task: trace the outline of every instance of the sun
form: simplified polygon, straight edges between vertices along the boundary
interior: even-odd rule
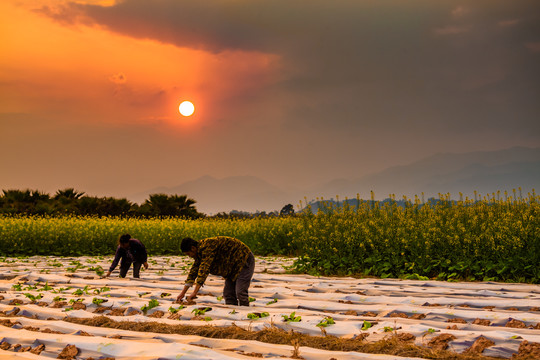
[[[195,108],[192,102],[188,101],[183,101],[179,106],[179,112],[184,116],[191,116],[194,112]]]

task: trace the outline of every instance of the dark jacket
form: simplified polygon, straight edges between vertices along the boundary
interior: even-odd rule
[[[188,285],[195,282],[202,286],[209,274],[219,275],[235,281],[246,262],[251,251],[248,246],[243,243],[239,240],[231,237],[220,236],[217,237],[200,240],[196,259],[192,266],[186,281]]]
[[[119,245],[116,251],[114,260],[110,267],[109,271],[113,272],[121,258],[123,262],[133,263],[131,262],[141,263],[145,263],[147,260],[147,253],[145,247],[140,240],[134,239],[130,239],[129,242],[130,246],[128,250],[124,249]]]

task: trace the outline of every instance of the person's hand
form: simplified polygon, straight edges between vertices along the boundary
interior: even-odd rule
[[[194,302],[194,298],[195,299],[197,298],[196,294],[193,294],[189,295],[186,299],[186,300],[189,304],[189,302]]]
[[[110,276],[111,274],[111,272],[109,271],[102,277],[106,278]]]
[[[148,262],[144,262],[143,267],[144,265],[145,270],[147,270],[149,266],[148,267]]]
[[[177,303],[182,303],[183,301],[184,294],[183,296],[183,294],[179,294],[176,300]]]

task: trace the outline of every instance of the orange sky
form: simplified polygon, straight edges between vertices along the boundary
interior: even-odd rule
[[[0,65],[3,86],[1,90],[2,108],[3,112],[61,112],[67,114],[86,107],[95,121],[115,122],[120,121],[151,122],[164,120],[170,126],[203,122],[227,112],[229,108],[234,107],[234,99],[253,91],[271,81],[278,65],[278,56],[256,52],[236,51],[225,52],[218,55],[204,51],[184,48],[147,39],[137,39],[113,33],[97,26],[71,25],[60,24],[33,10],[36,6],[32,3],[20,6],[20,1],[3,1],[0,5],[0,21],[2,25],[2,37]],[[177,106],[185,98],[195,103],[197,110],[195,115],[189,119],[179,117]],[[87,1],[94,4],[110,2]]]

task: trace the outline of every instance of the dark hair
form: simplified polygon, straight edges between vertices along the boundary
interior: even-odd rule
[[[190,251],[193,246],[198,248],[199,244],[198,241],[188,237],[187,237],[182,240],[180,248],[183,253]]]
[[[118,241],[119,241],[120,244],[123,244],[128,243],[131,238],[131,235],[129,234],[124,234],[120,236]]]

